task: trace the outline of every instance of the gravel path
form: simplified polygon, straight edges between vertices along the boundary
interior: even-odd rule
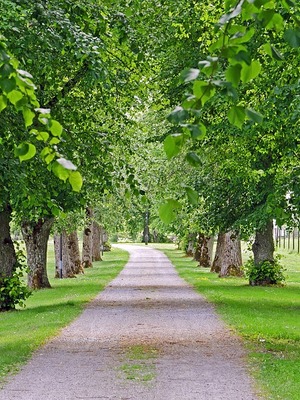
[[[118,245],[130,252],[130,260],[122,272],[110,284],[85,310],[79,318],[61,332],[61,334],[38,351],[31,360],[0,392],[0,400],[58,400],[91,399],[146,400],[250,400],[257,399],[253,389],[253,383],[247,373],[244,362],[244,351],[239,341],[219,319],[210,305],[178,276],[174,268],[163,253],[149,247],[142,247],[131,245]]]

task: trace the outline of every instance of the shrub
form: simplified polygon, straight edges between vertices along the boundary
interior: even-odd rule
[[[250,285],[255,286],[262,286],[283,284],[285,280],[284,272],[285,270],[279,262],[278,256],[273,262],[267,260],[262,262],[257,265],[254,264],[254,261],[251,257],[244,266],[245,273],[249,281]]]
[[[25,273],[29,270],[25,264],[26,258],[22,250],[17,245],[16,257],[17,255],[17,261],[16,268],[13,273],[11,277],[0,276],[0,311],[4,311],[11,310],[15,309],[16,305],[23,307],[26,307],[24,302],[32,293],[24,283],[23,280],[24,273]]]

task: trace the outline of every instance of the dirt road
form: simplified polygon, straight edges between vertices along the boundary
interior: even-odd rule
[[[218,318],[210,305],[176,274],[175,269],[163,253],[146,246],[119,245],[131,253],[129,262],[121,273],[85,310],[79,318],[61,332],[61,334],[38,351],[31,360],[0,392],[0,400],[58,400],[91,399],[132,400],[256,400],[253,384],[247,373],[244,361],[244,351],[239,341]]]

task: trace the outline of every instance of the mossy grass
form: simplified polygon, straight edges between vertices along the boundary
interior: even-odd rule
[[[155,365],[155,361],[158,355],[158,350],[154,348],[147,345],[139,344],[141,345],[135,345],[128,347],[122,355],[122,363],[119,369],[122,373],[122,378],[129,380],[136,381],[142,383],[147,383],[153,380],[156,376]]]
[[[76,317],[80,314],[86,304],[94,298],[122,269],[128,260],[128,253],[122,250],[114,248],[111,252],[104,253],[103,261],[95,262],[93,268],[86,269],[84,274],[79,275],[75,278],[65,279],[54,279],[54,257],[52,249],[50,245],[49,256],[49,277],[52,288],[35,291],[31,297],[26,301],[26,308],[14,311],[0,313],[0,325],[1,329],[0,342],[0,382],[2,382],[7,374],[15,373],[37,348],[43,344],[50,338],[56,335],[60,329],[68,324]]]
[[[196,262],[184,255],[182,251],[176,250],[174,245],[160,245],[156,248],[162,249],[170,259],[182,277],[191,284],[210,301],[214,303],[217,311],[228,324],[244,339],[249,351],[249,365],[267,399],[298,400],[300,391],[300,258],[300,254],[280,250],[281,262],[286,269],[286,286],[250,287],[246,279],[240,278],[230,278],[222,279],[207,269],[198,267]]]

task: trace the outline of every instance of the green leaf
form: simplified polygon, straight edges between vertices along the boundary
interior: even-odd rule
[[[40,154],[41,158],[44,158],[48,155],[54,151],[49,147],[45,147],[41,152]]]
[[[7,97],[12,104],[17,105],[15,104],[19,101],[23,98],[23,94],[19,91],[17,90],[14,90],[10,91],[7,95]]]
[[[239,2],[235,8],[229,13],[224,15],[220,18],[219,23],[220,25],[224,25],[226,24],[232,19],[236,17],[241,14],[242,10],[242,6],[243,2]]]
[[[26,127],[31,126],[33,122],[33,120],[35,116],[34,112],[27,108],[26,108],[22,111],[25,124]]]
[[[274,46],[269,43],[265,43],[262,47],[266,54],[267,54],[272,58],[277,61],[281,61],[285,59],[284,58],[283,56],[279,51],[279,50],[274,47]]]
[[[274,29],[277,31],[279,31],[283,29],[283,19],[281,15],[277,13],[273,10],[262,10],[259,15],[259,19],[262,21],[263,25],[267,30],[271,30]]]
[[[50,125],[50,130],[53,135],[53,136],[57,136],[60,137],[62,133],[63,129],[62,125],[57,121],[55,120],[51,120]]]
[[[27,160],[28,160],[34,157],[36,153],[36,149],[34,145],[30,143],[24,142],[17,147],[15,149],[14,153],[17,158],[18,156],[21,162]]]
[[[229,66],[227,70],[225,75],[228,82],[231,82],[234,87],[237,87],[240,81],[241,76],[241,72],[242,66],[239,64],[235,64],[237,65],[233,65]]]
[[[294,30],[292,29],[288,29],[284,34],[284,38],[291,47],[296,48],[300,47],[300,30],[299,28]]]
[[[8,79],[4,79],[0,80],[0,86],[5,93],[9,93],[10,92],[16,88],[16,82],[14,78],[10,78]]]
[[[198,205],[199,197],[199,196],[198,192],[189,187],[187,187],[185,188],[186,192],[189,202],[193,205]]]
[[[215,92],[215,87],[210,84],[209,82],[203,81],[195,81],[193,87],[193,94],[197,97],[195,98],[200,99],[202,105],[203,105],[210,99],[214,96]]]
[[[199,125],[187,125],[187,127],[190,132],[191,136],[193,140],[200,140],[205,138],[206,134],[206,128],[204,124],[202,123],[197,124]]]
[[[7,104],[7,98],[3,95],[1,95],[0,98],[0,112],[6,108]]]
[[[15,72],[14,68],[8,63],[3,64],[0,68],[0,76],[3,78],[1,79],[9,77],[11,74]]]
[[[56,156],[55,152],[51,152],[53,153],[49,153],[47,156],[46,155],[44,159],[47,164],[49,164],[54,160]]]
[[[271,44],[269,43],[264,43],[266,44],[262,45],[262,49],[263,49],[265,53],[271,57],[273,57],[272,52]]]
[[[278,61],[282,61],[284,60],[284,56],[280,53],[278,49],[276,49],[272,44],[271,46],[272,56],[274,60]]]
[[[261,65],[259,61],[257,60],[253,60],[250,65],[243,64],[245,65],[242,66],[241,75],[241,79],[243,83],[247,83],[258,76],[261,71]]]
[[[178,106],[168,115],[167,119],[171,122],[175,124],[177,124],[187,119],[189,116],[188,112],[181,107],[179,106]]]
[[[186,160],[190,163],[189,164],[195,167],[199,165],[200,163],[201,165],[201,161],[198,155],[194,152],[188,152],[186,156]]]
[[[69,171],[66,169],[60,164],[56,161],[55,160],[51,166],[51,169],[52,171],[57,177],[65,182],[66,182],[69,177]]]
[[[248,118],[248,119],[253,120],[251,121],[261,124],[263,120],[263,115],[259,113],[252,109],[248,108],[246,110],[246,114]]]
[[[59,139],[55,137],[53,137],[50,141],[49,143],[50,145],[54,145],[60,143],[60,139]]]
[[[175,211],[181,208],[181,204],[177,201],[173,199],[168,199],[166,202],[159,207],[159,216],[162,221],[166,224],[170,224],[176,217],[176,213]]]
[[[233,125],[238,126],[236,127],[241,128],[244,122],[246,117],[246,113],[244,108],[240,106],[234,106],[229,110],[228,115],[229,122]]]
[[[49,133],[45,131],[38,131],[36,137],[38,138],[36,139],[42,141],[46,142],[49,138]]]
[[[238,62],[243,62],[250,66],[251,63],[251,57],[248,51],[244,50],[240,50],[235,54],[233,58]],[[232,48],[229,49],[233,50]]]
[[[69,181],[72,187],[73,191],[78,192],[81,190],[83,183],[82,177],[80,173],[77,171],[70,171],[69,174]]]
[[[232,38],[231,36],[231,42],[235,43],[236,44],[249,42],[255,33],[255,29],[253,27],[249,29],[245,32],[246,33],[238,31]],[[245,27],[241,27],[242,29]]]
[[[175,156],[180,152],[180,147],[178,146],[177,145],[176,141],[173,135],[169,135],[165,138],[164,143],[164,149],[168,159],[170,159]]]

